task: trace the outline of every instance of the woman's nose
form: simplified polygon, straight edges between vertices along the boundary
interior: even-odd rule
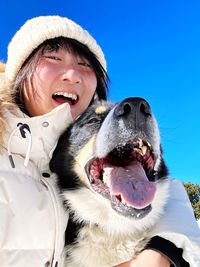
[[[64,70],[62,74],[62,80],[65,81],[66,81],[73,84],[81,83],[81,75],[79,69],[74,66],[67,66]]]

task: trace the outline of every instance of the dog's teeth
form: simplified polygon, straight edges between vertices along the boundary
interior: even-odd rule
[[[141,148],[143,155],[145,155],[147,150],[147,146],[142,146]]]
[[[141,155],[142,157],[144,155],[142,150],[139,148],[134,148],[134,152],[135,151]]]
[[[121,196],[121,200],[122,204],[127,205],[125,206],[130,206],[128,204],[124,199],[122,195]]]
[[[147,144],[150,148],[151,146],[151,145],[148,141]]]
[[[140,149],[143,145],[143,143],[142,139],[139,139],[139,147]]]
[[[109,186],[109,180],[108,173],[107,175],[104,171],[103,176],[103,180],[105,184]]]
[[[138,148],[134,148],[134,152],[135,151],[139,153],[141,150]]]
[[[122,195],[121,196],[121,201],[123,204],[127,204],[126,203]]]
[[[134,152],[135,151],[141,155],[142,156],[144,156],[146,154],[147,150],[147,146],[142,146],[139,148],[134,148]]]

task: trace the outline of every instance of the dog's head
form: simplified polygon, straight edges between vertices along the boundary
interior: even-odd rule
[[[157,123],[152,113],[149,105],[144,99],[138,98],[129,98],[116,105],[106,101],[101,101],[89,107],[66,131],[60,138],[52,159],[50,165],[51,171],[58,173],[58,184],[64,194],[70,205],[76,209],[84,205],[83,213],[87,213],[88,203],[94,200],[102,204],[95,205],[95,209],[102,208],[101,212],[102,217],[106,206],[111,207],[119,217],[122,215],[127,218],[141,219],[151,213],[152,204],[155,200],[156,191],[158,191],[157,180],[164,179],[167,175],[167,169],[162,158],[159,132]]]

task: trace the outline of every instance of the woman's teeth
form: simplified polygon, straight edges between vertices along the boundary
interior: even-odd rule
[[[59,96],[69,98],[73,100],[74,101],[78,100],[77,99],[77,95],[75,94],[64,92],[57,92],[52,95],[54,96]]]

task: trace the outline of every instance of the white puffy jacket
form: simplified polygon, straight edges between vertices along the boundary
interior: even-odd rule
[[[72,120],[68,104],[63,104],[46,115],[30,118],[19,111],[19,116],[14,116],[7,112],[7,116],[9,117],[7,131],[4,137],[4,143],[3,154],[0,155],[0,265],[4,267],[59,267],[63,266],[64,233],[68,217],[63,209],[54,184],[54,176],[49,169],[49,161],[59,136]],[[182,247],[184,251],[183,255],[186,260],[190,262],[191,267],[200,267],[200,232],[192,212],[191,206],[180,182],[176,180],[171,180],[170,191],[171,196],[165,213],[155,230],[155,234],[170,240],[178,247]],[[30,127],[31,139],[23,138],[19,130],[16,130],[18,123],[26,124]],[[30,158],[27,167],[24,167],[25,157],[29,155],[28,145],[32,139],[32,146],[30,152]],[[8,155],[8,147],[10,151],[16,168],[12,168]]]
[[[19,117],[10,117],[8,121],[7,132],[4,138],[4,148],[3,153],[0,157],[0,266],[5,267],[58,267],[62,266],[62,254],[64,243],[64,233],[68,217],[64,213],[54,186],[54,176],[49,170],[49,161],[59,136],[72,120],[68,104],[65,104],[42,116],[30,118],[26,116],[19,111]],[[30,153],[30,158],[27,167],[23,166],[28,146],[28,138],[23,138],[19,130],[15,130],[19,122],[29,126],[31,133],[32,145]],[[10,150],[16,168],[12,168],[9,160],[7,151],[9,139],[10,139]],[[12,116],[8,112],[7,116]],[[14,133],[13,137],[10,133]]]

